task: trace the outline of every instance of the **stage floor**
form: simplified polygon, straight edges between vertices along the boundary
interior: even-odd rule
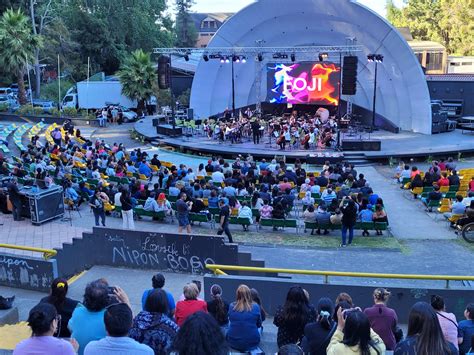
[[[392,157],[420,157],[432,155],[452,156],[456,158],[458,153],[474,153],[474,132],[461,132],[461,129],[450,132],[432,135],[426,135],[404,131],[398,134],[385,131],[376,131],[371,134],[359,135],[352,137],[344,135],[342,139],[352,139],[357,140],[364,139],[381,140],[381,151],[360,151],[346,152],[345,155],[350,156],[360,155],[370,160],[385,159]],[[158,140],[163,144],[179,149],[211,155],[233,156],[250,154],[259,158],[272,158],[276,155],[284,155],[289,159],[306,158],[308,154],[323,153],[331,154],[335,150],[329,149],[313,149],[309,150],[299,149],[292,149],[280,150],[273,138],[271,146],[267,136],[258,145],[254,145],[252,141],[234,144],[220,142],[216,140],[210,140],[206,137],[197,135],[190,137],[184,137],[174,138],[157,135],[156,128],[152,126],[151,117],[135,123],[135,130],[149,140]]]

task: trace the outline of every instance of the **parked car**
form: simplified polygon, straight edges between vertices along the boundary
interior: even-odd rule
[[[14,83],[13,82],[10,86],[10,88],[15,96],[18,96],[19,89],[18,84]]]
[[[13,90],[11,88],[7,87],[0,87],[0,95],[9,95],[13,96],[14,94]]]
[[[52,101],[42,100],[33,100],[33,107],[40,107],[43,109],[43,113],[51,113],[53,109],[57,108],[56,104]]]
[[[11,95],[0,95],[0,105],[3,104],[7,104],[10,111],[13,111],[19,108],[20,105],[19,104],[17,100]]]
[[[121,106],[118,107],[122,110],[124,122],[133,122],[137,121],[138,117],[137,113],[125,107]]]

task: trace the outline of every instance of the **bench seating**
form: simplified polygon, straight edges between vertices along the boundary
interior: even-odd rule
[[[384,231],[388,229],[388,223],[384,222],[357,222],[354,228],[356,230],[362,230],[362,231],[366,230],[368,231],[373,230]],[[332,230],[341,230],[342,225],[327,224],[318,224],[318,222],[305,222],[304,231],[308,230],[312,230],[319,229],[331,231]]]
[[[286,228],[295,228],[297,233],[298,233],[298,224],[296,219],[261,219],[260,222],[260,226],[263,227],[272,227],[279,228],[277,227]]]

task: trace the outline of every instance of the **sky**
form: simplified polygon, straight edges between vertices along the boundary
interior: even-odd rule
[[[254,2],[254,0],[195,0],[195,4],[192,9],[193,11],[198,12],[236,12],[250,3]],[[385,8],[385,0],[359,0],[360,3],[372,9],[380,14],[380,15],[385,16],[386,13]],[[394,2],[397,6],[401,6],[403,4],[403,0],[394,0]]]

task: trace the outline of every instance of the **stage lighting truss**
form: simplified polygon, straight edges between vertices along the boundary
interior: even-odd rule
[[[313,46],[291,47],[218,47],[196,48],[154,48],[153,54],[173,55],[181,56],[188,60],[192,54],[196,54],[202,57],[207,62],[206,58],[211,59],[218,59],[224,63],[228,63],[235,57],[239,57],[239,62],[243,63],[250,57],[262,63],[265,57],[276,59],[290,60],[296,59],[297,54],[299,60],[304,60],[305,58],[318,56],[322,62],[332,56],[337,55],[339,58],[339,54],[346,55],[356,52],[362,51],[363,47],[359,45],[346,45],[344,46]],[[379,55],[374,55],[374,60],[376,60],[375,56],[378,56],[378,61],[383,62],[383,56]]]

